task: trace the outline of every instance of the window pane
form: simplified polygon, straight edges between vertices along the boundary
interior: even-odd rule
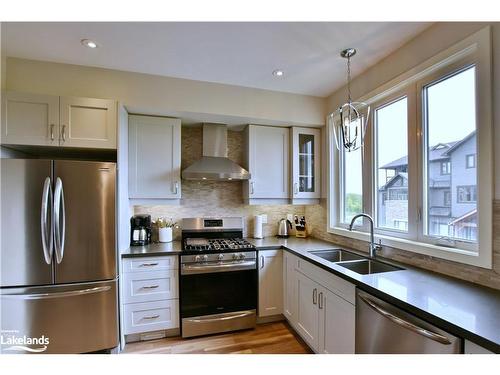
[[[357,214],[363,212],[362,199],[362,150],[361,148],[355,151],[349,152],[344,149],[342,153],[343,172],[343,197],[342,208],[343,206],[342,219],[342,223],[350,223],[351,219]]]
[[[404,231],[408,231],[408,159],[407,136],[407,97],[375,110],[375,117],[377,164],[377,227],[393,229]]]
[[[299,188],[299,192],[314,192],[314,178],[315,180],[314,171],[314,136],[309,134],[299,134]]]
[[[426,181],[426,205],[427,235],[439,237],[444,236],[462,240],[477,241],[477,208],[476,204],[477,196],[476,188],[477,180],[475,165],[476,144],[475,99],[475,68],[471,67],[454,75],[424,88],[426,119],[426,150],[425,163],[427,168]]]

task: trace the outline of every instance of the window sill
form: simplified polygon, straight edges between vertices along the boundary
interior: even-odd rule
[[[385,235],[375,234],[375,243],[381,240],[382,246],[386,246],[402,250],[425,255],[456,262],[488,269],[492,269],[492,261],[491,256],[486,256],[489,254],[481,254],[477,252],[441,246],[404,239]],[[369,233],[355,230],[350,232],[347,228],[338,227],[328,228],[328,232],[333,234],[369,242],[370,238]]]

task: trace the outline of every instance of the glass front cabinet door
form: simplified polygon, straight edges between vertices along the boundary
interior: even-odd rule
[[[292,134],[292,200],[296,203],[302,203],[297,200],[306,199],[320,199],[320,161],[321,157],[320,152],[320,129],[310,128],[292,127]]]

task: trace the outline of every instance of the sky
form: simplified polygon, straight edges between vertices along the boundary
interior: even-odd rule
[[[428,131],[429,145],[432,146],[437,144],[460,140],[472,132],[475,128],[475,68],[472,67],[450,78],[427,87],[428,105]],[[407,154],[407,100],[405,98],[377,110],[372,107],[372,113],[377,119],[376,124],[378,135],[378,165],[384,165]],[[346,193],[362,194],[361,183],[362,179],[361,168],[361,152],[360,150],[346,154]],[[379,186],[383,185],[384,180],[379,178]],[[385,176],[379,172],[379,176]]]

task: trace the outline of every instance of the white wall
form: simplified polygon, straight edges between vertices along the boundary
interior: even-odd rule
[[[500,23],[465,23],[437,23],[432,26],[380,62],[356,77],[352,82],[352,91],[355,98],[360,97],[368,93],[421,63],[486,26],[490,24],[492,32],[492,56],[493,62],[492,66],[493,116],[493,123],[495,144],[494,149],[500,150],[500,42]],[[345,87],[338,90],[331,95],[327,99],[325,116],[346,100],[346,91]],[[495,192],[495,199],[500,199],[500,151],[494,154]]]
[[[325,102],[324,98],[278,92],[213,83],[97,68],[13,58],[8,57],[7,62],[8,71],[7,90],[60,95],[105,98],[112,98],[124,104],[130,112],[178,116],[190,114],[205,114],[209,120],[213,115],[241,118],[254,123],[273,123],[321,126],[324,124]]]

